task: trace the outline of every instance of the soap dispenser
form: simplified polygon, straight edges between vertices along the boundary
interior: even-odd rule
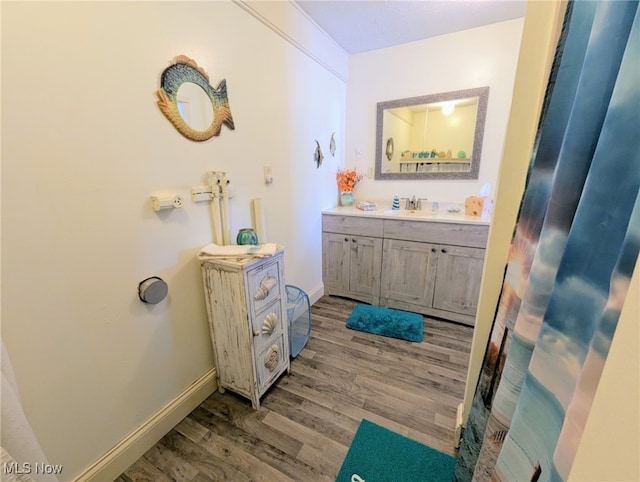
[[[398,195],[399,194],[396,194],[393,199],[392,205],[392,209],[395,210],[399,210],[400,208],[400,199]]]

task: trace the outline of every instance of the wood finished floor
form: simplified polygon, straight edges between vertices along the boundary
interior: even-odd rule
[[[473,329],[467,326],[424,317],[424,342],[413,343],[350,330],[344,325],[356,302],[340,298],[324,296],[312,308],[312,332],[306,347],[291,363],[291,373],[283,375],[263,397],[261,409],[254,412],[249,401],[228,391],[223,394],[215,392],[119,477],[115,482],[162,481],[334,481],[360,422],[364,418],[446,453],[455,455],[452,444],[457,406],[462,401]]]

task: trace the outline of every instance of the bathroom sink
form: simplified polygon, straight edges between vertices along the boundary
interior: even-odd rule
[[[402,216],[423,217],[427,217],[430,213],[425,210],[409,210],[403,209],[397,210],[393,210],[385,210],[382,212],[386,215]]]
[[[427,218],[432,220],[449,221],[458,221],[464,217],[464,213],[459,211],[455,212],[451,211],[445,211],[441,210],[436,212],[427,209],[417,210],[407,210],[405,209],[395,210],[388,209],[381,212],[385,215],[403,218]]]

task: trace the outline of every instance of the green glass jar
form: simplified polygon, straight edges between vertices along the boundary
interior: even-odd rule
[[[256,233],[254,229],[250,228],[244,228],[239,230],[236,240],[238,245],[258,245],[258,238]]]

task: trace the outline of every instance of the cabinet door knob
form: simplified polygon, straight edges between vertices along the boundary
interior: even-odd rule
[[[256,330],[253,331],[253,336],[256,337],[260,335],[260,331]]]
[[[268,275],[260,281],[260,283],[254,295],[254,300],[259,301],[263,300],[267,298],[271,290],[277,285],[278,281],[275,277]]]
[[[264,366],[269,369],[270,372],[273,372],[277,367],[280,359],[279,346],[275,344],[268,349],[264,358]]]
[[[433,247],[432,249],[431,247],[431,252],[435,253],[437,251],[435,247]]]
[[[355,237],[354,239],[353,237],[351,241],[355,243],[356,241]]]
[[[345,237],[344,240],[346,242],[350,241],[349,240],[349,239]]]
[[[275,329],[277,325],[278,321],[277,314],[274,312],[269,312],[266,316],[263,322],[261,330],[262,334],[267,335],[271,335]]]
[[[441,251],[443,253],[447,253],[447,250],[444,248],[442,248]]]

